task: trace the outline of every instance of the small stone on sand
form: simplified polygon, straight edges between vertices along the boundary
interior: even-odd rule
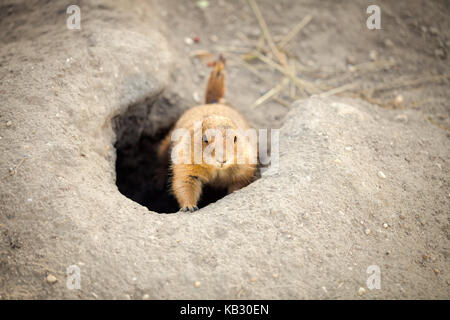
[[[387,179],[386,178],[385,174],[381,171],[379,171],[378,174],[379,177],[383,179]]]
[[[49,274],[46,279],[48,283],[53,284],[57,282],[57,278],[54,276],[50,274]]]
[[[395,98],[394,102],[394,106],[397,107],[398,107],[403,103],[404,99],[402,95],[397,95]]]
[[[406,123],[408,122],[408,118],[406,114],[400,114],[396,116],[395,119],[397,121],[401,122]]]
[[[366,290],[362,287],[360,287],[358,291],[358,293],[361,297],[362,296],[366,293]]]
[[[442,49],[437,49],[434,51],[435,55],[436,56],[440,58],[445,58],[445,51]]]
[[[385,46],[390,48],[394,46],[392,41],[389,39],[385,39],[384,44]]]
[[[430,34],[434,35],[438,35],[439,31],[438,29],[434,27],[430,27],[429,30]]]

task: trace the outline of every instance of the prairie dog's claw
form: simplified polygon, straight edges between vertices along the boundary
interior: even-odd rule
[[[200,209],[196,206],[187,206],[180,209],[181,212],[188,212],[186,211],[193,212],[198,210]]]

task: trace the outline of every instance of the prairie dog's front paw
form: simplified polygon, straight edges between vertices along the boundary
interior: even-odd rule
[[[193,212],[198,210],[200,209],[196,206],[187,206],[183,207],[179,210],[182,212]]]

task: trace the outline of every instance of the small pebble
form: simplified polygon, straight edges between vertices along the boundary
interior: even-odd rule
[[[389,39],[385,39],[384,42],[385,47],[386,47],[390,48],[394,46],[393,42]]]
[[[425,253],[422,257],[423,260],[426,261],[429,259],[429,256]]]
[[[437,275],[441,274],[440,273],[440,271],[436,268],[434,268],[434,273]]]
[[[366,235],[369,235],[371,232],[371,230],[367,228],[368,229],[364,229],[366,230],[364,231]]]
[[[150,298],[151,297],[147,294],[144,294],[142,297],[143,300],[149,300]]]
[[[445,58],[445,51],[442,49],[436,49],[434,52],[435,56],[441,58]]]
[[[387,179],[386,178],[385,174],[381,171],[379,171],[378,174],[379,177],[383,179]]]
[[[217,42],[218,41],[218,37],[215,35],[211,35],[210,40],[213,42]]]
[[[403,103],[404,99],[402,95],[397,95],[394,100],[394,106],[397,107],[398,107]]]
[[[434,35],[438,35],[439,31],[438,29],[434,27],[430,27],[429,30],[430,34]]]
[[[407,115],[403,114],[399,114],[401,115],[397,115],[394,119],[397,121],[401,122],[406,123],[408,122],[408,118]]]
[[[200,102],[200,98],[198,92],[194,92],[193,94],[193,98],[196,103],[199,103]]]
[[[384,223],[383,226],[384,229],[387,229],[388,228],[388,224],[386,223]]]
[[[185,39],[184,37],[184,42],[188,45],[192,45],[194,43],[193,39],[189,38],[191,37],[186,37]]]
[[[46,279],[48,283],[53,284],[57,282],[57,278],[54,276],[50,274],[51,275],[48,275]]]
[[[361,297],[362,296],[366,293],[366,290],[362,287],[360,287],[358,291],[358,293]]]
[[[346,59],[346,63],[348,64],[353,65],[357,62],[356,61],[354,56],[347,56]]]
[[[11,121],[7,121],[6,124],[7,127],[9,127],[13,124],[12,123]]]
[[[370,60],[374,61],[377,60],[378,56],[377,51],[373,50],[371,50],[369,54],[369,56]]]
[[[196,288],[200,287],[201,283],[200,281],[195,281],[194,284],[195,289]]]
[[[196,3],[197,7],[201,8],[199,9],[204,9],[208,8],[210,4],[208,0],[197,0]]]
[[[426,33],[428,30],[429,29],[425,26],[421,26],[421,31],[424,33]]]

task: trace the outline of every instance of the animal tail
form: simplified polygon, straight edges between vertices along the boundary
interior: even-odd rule
[[[207,104],[220,103],[222,100],[225,93],[225,59],[221,54],[218,60],[213,63],[214,68],[211,72],[208,82],[205,97],[205,103]]]

